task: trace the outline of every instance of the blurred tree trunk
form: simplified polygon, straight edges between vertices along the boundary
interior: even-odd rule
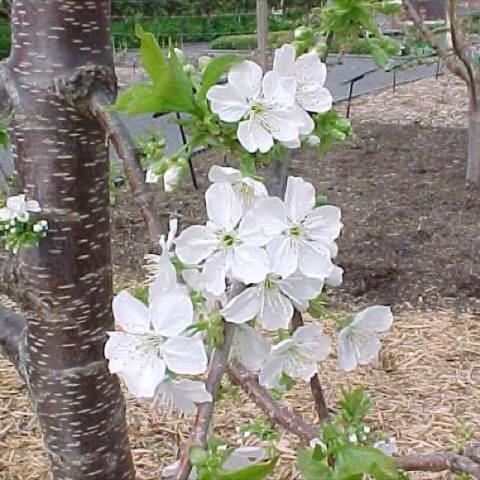
[[[39,201],[49,224],[49,233],[38,248],[25,249],[21,255],[18,270],[23,289],[30,291],[39,298],[35,317],[29,316],[25,340],[27,382],[49,456],[55,480],[132,480],[134,475],[125,419],[125,404],[116,378],[110,375],[103,354],[106,331],[113,328],[111,309],[112,277],[108,183],[109,167],[105,133],[98,122],[88,115],[88,99],[95,88],[106,88],[114,94],[116,86],[110,38],[110,0],[13,0],[12,5],[13,51],[3,69],[14,114],[12,122],[12,147],[18,173],[18,190]]]
[[[480,184],[480,108],[478,99],[472,97],[470,101],[469,116],[468,145],[467,167],[466,178],[467,184],[474,187],[478,187]]]

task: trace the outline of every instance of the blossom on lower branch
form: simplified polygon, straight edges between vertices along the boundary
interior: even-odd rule
[[[202,339],[198,336],[188,336],[182,335],[186,325],[189,321],[193,321],[193,309],[190,318],[172,325],[169,320],[165,320],[155,306],[148,308],[141,302],[124,290],[113,301],[113,311],[116,323],[121,331],[109,332],[109,337],[105,347],[105,355],[109,362],[109,368],[111,373],[121,374],[129,391],[136,397],[153,397],[159,384],[169,376],[169,371],[177,374],[190,375],[198,375],[204,373],[207,368],[207,357]],[[176,300],[172,299],[172,310]]]
[[[308,382],[317,372],[317,363],[325,359],[329,356],[331,348],[331,339],[323,333],[322,325],[316,324],[298,328],[291,338],[285,339],[273,347],[269,358],[260,373],[259,380],[260,384],[271,389],[278,389],[282,387],[280,381],[284,373],[290,377],[302,379]]]
[[[346,371],[350,371],[356,368],[358,364],[363,365],[368,364],[377,359],[381,346],[381,339],[383,335],[391,326],[393,322],[393,316],[390,308],[383,306],[372,306],[360,312],[354,317],[353,321],[340,331],[338,342],[338,359],[340,368]]]

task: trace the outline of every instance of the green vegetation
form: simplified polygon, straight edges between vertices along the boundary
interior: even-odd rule
[[[251,50],[257,48],[257,38],[256,34],[249,34],[245,35],[228,35],[219,37],[212,41],[210,45],[212,49],[216,49],[220,50],[224,49],[229,50]],[[281,31],[279,32],[273,32],[269,34],[269,43],[270,47],[275,48],[285,43],[292,41],[293,37],[293,33],[290,31]]]
[[[6,58],[9,54],[10,50],[11,38],[11,29],[9,24],[5,23],[0,23],[0,58]]]

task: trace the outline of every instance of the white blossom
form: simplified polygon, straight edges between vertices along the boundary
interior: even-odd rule
[[[105,348],[105,356],[109,361],[109,372],[119,374],[123,377],[130,392],[137,397],[152,397],[158,384],[165,378],[167,368],[175,373],[197,375],[205,372],[207,367],[207,358],[202,340],[198,337],[177,336],[179,332],[184,330],[186,325],[193,321],[193,311],[186,309],[182,299],[179,305],[177,296],[171,295],[171,304],[166,306],[162,303],[148,307],[123,290],[113,301],[113,311],[116,324],[122,331],[110,332]],[[182,311],[187,318],[181,318]]]
[[[260,384],[270,389],[281,388],[280,380],[281,380],[283,373],[294,379],[301,379],[308,382],[317,372],[317,363],[330,355],[331,340],[328,336],[324,335],[322,327],[318,324],[315,324],[298,328],[291,338],[282,341],[272,348],[272,352],[269,359],[260,372],[259,380]]]
[[[306,277],[297,272],[283,281],[279,275],[269,274],[262,283],[248,288],[230,301],[222,311],[222,314],[226,320],[233,323],[242,324],[255,318],[267,330],[287,329],[294,312],[294,307],[301,311],[307,310],[309,301],[315,298],[321,293],[323,286],[323,280]]]
[[[176,380],[167,378],[161,382],[156,391],[156,402],[164,405],[167,410],[175,408],[187,415],[192,415],[196,413],[196,404],[212,402],[212,396],[207,390],[203,382],[186,379]]]
[[[39,203],[33,200],[26,200],[26,194],[21,194],[21,195],[9,197],[6,202],[6,206],[0,209],[0,222],[5,222],[17,220],[20,222],[25,223],[29,221],[30,217],[30,212],[36,213],[41,211]]]
[[[231,452],[221,466],[222,469],[228,472],[232,472],[243,469],[262,462],[267,459],[267,452],[265,448],[252,446],[253,447],[239,447]],[[176,475],[180,466],[180,462],[178,461],[162,469],[162,478],[171,478]],[[195,480],[198,478],[196,469],[194,467],[187,480]],[[217,449],[221,451],[227,448],[226,447],[221,446]]]
[[[158,183],[160,176],[154,172],[154,171],[153,167],[148,167],[147,169],[146,176],[146,180],[145,178],[146,183],[155,184],[153,183]]]
[[[381,340],[384,334],[391,326],[393,322],[393,316],[389,307],[381,306],[374,306],[366,309],[357,314],[351,323],[340,331],[338,342],[338,360],[340,368],[346,371],[350,371],[356,368],[358,364],[363,365],[369,364],[377,359],[381,346]]]
[[[271,345],[262,335],[253,328],[247,324],[243,324],[238,326],[235,331],[230,355],[230,359],[238,360],[241,363],[249,370],[256,371],[263,367],[269,357],[271,350]]]
[[[292,45],[286,44],[275,51],[274,65],[273,69],[284,79],[288,81],[294,79],[297,85],[296,96],[296,100],[303,109],[310,112],[323,113],[331,110],[333,99],[328,89],[324,87],[327,75],[327,70],[326,66],[320,59],[316,53],[312,52],[301,55],[296,60],[296,50]]]
[[[149,279],[152,283],[159,277],[161,280],[160,284],[165,286],[168,289],[175,285],[177,277],[175,267],[171,261],[172,249],[173,245],[178,229],[178,219],[172,218],[169,222],[169,229],[168,236],[162,235],[160,238],[159,243],[162,250],[162,255],[150,254],[145,255],[145,259],[147,263],[145,267],[148,273]]]
[[[267,251],[273,262],[272,268],[274,272],[286,278],[294,273],[297,269],[307,277],[326,279],[333,273],[334,266],[331,259],[336,250],[334,242],[339,235],[342,227],[340,209],[333,206],[324,206],[315,208],[315,190],[313,185],[298,177],[289,177],[284,202],[277,198],[270,197],[258,200],[251,212],[245,219],[245,223],[253,230],[255,224],[267,237],[272,238],[267,245]]]
[[[182,166],[173,164],[169,167],[163,175],[164,187],[165,192],[169,193],[174,191],[180,183],[183,174],[183,170]]]
[[[374,448],[376,448],[381,451],[384,455],[391,456],[396,455],[398,452],[396,441],[394,437],[392,437],[387,440],[383,440],[375,442],[373,445]]]
[[[211,103],[211,108],[224,122],[240,122],[237,131],[238,140],[247,151],[254,153],[259,150],[262,154],[267,152],[274,146],[274,139],[283,142],[290,142],[298,140],[300,133],[308,134],[312,132],[314,126],[309,116],[295,104],[296,83],[294,79],[282,79],[278,73],[272,71],[263,76],[262,68],[255,63],[247,60],[233,67],[229,72],[227,85],[221,86],[216,85],[208,91],[207,96]]]
[[[231,185],[227,183],[217,183],[210,186],[205,195],[208,219],[206,226],[192,226],[183,231],[176,241],[176,252],[179,259],[184,263],[194,265],[205,261],[203,270],[208,286],[207,290],[216,295],[220,295],[225,291],[226,285],[225,279],[227,275],[246,284],[262,282],[268,272],[269,261],[265,250],[261,248],[265,243],[265,237],[259,238],[253,235],[249,225],[245,225],[240,221],[242,216],[242,206]]]
[[[245,214],[253,205],[256,199],[268,196],[267,190],[264,184],[249,177],[243,177],[242,173],[238,170],[230,167],[222,167],[215,165],[211,167],[209,174],[209,180],[213,183],[220,183],[225,182],[231,184],[235,193],[242,205],[242,209]]]

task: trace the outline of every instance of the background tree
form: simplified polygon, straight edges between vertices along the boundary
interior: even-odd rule
[[[471,20],[467,15],[463,18],[459,18],[458,12],[459,4],[456,0],[448,0],[448,7],[449,21],[446,29],[433,30],[425,24],[419,12],[411,0],[402,0],[407,18],[411,19],[425,40],[429,41],[450,72],[462,79],[467,86],[469,98],[469,136],[467,158],[466,181],[469,186],[478,187],[480,182],[480,115],[479,82],[479,55],[478,48],[479,42],[472,26]],[[447,33],[451,41],[445,42]]]
[[[104,128],[88,113],[91,94],[100,89],[114,96],[116,85],[110,35],[110,0],[83,1],[33,0],[12,1],[13,46],[11,56],[1,68],[0,103],[5,113],[12,113],[9,118],[19,191],[39,201],[50,226],[50,234],[38,248],[25,249],[14,266],[3,257],[1,286],[33,311],[28,317],[21,357],[22,368],[39,422],[55,479],[129,480],[134,477],[125,421],[125,406],[118,382],[108,371],[103,354],[106,331],[112,328],[111,302],[112,298],[112,280],[108,183],[109,165]],[[3,309],[0,321],[0,336],[10,334],[8,326],[13,317]],[[4,338],[0,342],[11,349],[16,347]]]

